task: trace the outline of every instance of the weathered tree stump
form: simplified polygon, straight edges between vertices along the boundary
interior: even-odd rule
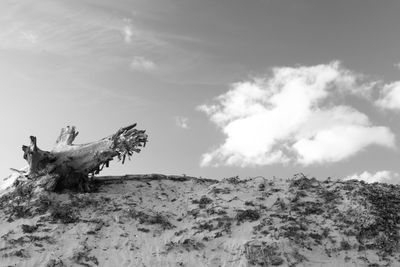
[[[65,189],[75,189],[81,191],[90,191],[89,177],[99,173],[104,167],[108,167],[111,160],[117,157],[123,164],[126,159],[131,157],[134,152],[139,153],[146,144],[148,137],[144,130],[137,130],[135,124],[120,129],[114,134],[97,141],[85,144],[72,144],[79,132],[73,127],[68,126],[62,129],[60,135],[57,139],[55,147],[50,151],[45,151],[38,148],[36,137],[30,136],[31,145],[22,147],[24,154],[24,159],[29,163],[29,171],[24,175],[33,186],[38,186],[48,191],[53,191]]]

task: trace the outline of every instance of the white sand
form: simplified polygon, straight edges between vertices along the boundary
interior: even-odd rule
[[[265,263],[272,264],[272,257],[282,266],[367,266],[372,263],[384,264],[391,261],[392,266],[400,266],[395,257],[390,257],[386,260],[377,255],[377,251],[369,250],[359,251],[354,237],[344,235],[339,221],[335,219],[338,213],[346,213],[349,208],[357,208],[356,203],[349,204],[352,195],[346,196],[340,184],[331,184],[330,190],[337,188],[344,199],[335,204],[339,212],[329,214],[326,204],[315,206],[325,209],[323,214],[311,214],[304,218],[289,209],[298,189],[294,188],[290,189],[287,181],[257,178],[243,183],[236,184],[224,181],[215,184],[195,180],[182,182],[166,180],[152,181],[128,181],[101,186],[98,193],[75,194],[52,194],[53,200],[68,205],[79,218],[76,222],[70,223],[52,222],[50,213],[7,221],[9,216],[0,211],[0,266],[56,266],[135,266],[248,266],[249,253],[244,245],[249,241],[262,246],[276,246],[277,250],[264,250]],[[304,196],[296,202],[315,207],[311,203],[323,202],[314,189],[307,189]],[[261,216],[253,220],[245,216],[242,222],[237,216],[239,210],[254,210]],[[295,231],[293,236],[287,235],[286,226],[304,224],[305,229]],[[329,229],[329,236],[319,241],[309,236],[313,233],[322,234],[324,226]],[[38,229],[30,233],[22,233],[21,224],[38,225]],[[152,220],[156,214],[160,215],[173,226]],[[196,202],[203,196],[209,198],[211,203],[200,205]],[[351,248],[345,249],[341,246],[342,239],[350,243]],[[259,190],[260,183],[265,184],[265,190]],[[305,235],[298,239],[297,233]]]

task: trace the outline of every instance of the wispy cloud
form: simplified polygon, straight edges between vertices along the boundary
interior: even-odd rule
[[[177,126],[183,129],[188,129],[189,127],[188,121],[189,122],[188,118],[181,116],[175,116],[175,122]]]
[[[242,166],[263,165],[292,162],[306,165],[329,162],[336,162],[351,157],[371,145],[376,145],[390,148],[395,146],[395,136],[388,127],[372,125],[367,115],[350,106],[337,103],[340,95],[354,95],[365,98],[369,98],[373,83],[361,81],[362,76],[343,68],[337,61],[332,63],[313,66],[285,67],[274,69],[271,77],[256,79],[233,84],[230,90],[216,98],[213,104],[202,105],[198,108],[207,114],[210,118],[222,131],[225,135],[225,142],[214,150],[203,155],[202,165],[233,165]]]
[[[384,170],[382,171],[378,171],[375,173],[371,173],[367,171],[362,172],[364,173],[350,175],[344,178],[344,180],[359,180],[364,181],[368,183],[381,182],[387,183],[398,184],[400,181],[400,174],[392,171]]]
[[[0,37],[1,43],[0,47],[16,49],[31,49],[18,40],[20,39],[36,44],[40,36],[40,49],[59,54],[69,53],[69,55],[80,53],[95,52],[99,46],[103,46],[108,43],[117,41],[119,25],[123,25],[121,19],[109,16],[100,10],[90,10],[86,7],[75,4],[68,5],[49,1],[45,1],[32,5],[31,1],[24,1],[11,4],[1,3],[1,9],[0,13],[3,19],[0,26],[1,32]]]
[[[194,37],[185,32],[179,33],[175,31],[160,30],[165,28],[163,24],[168,18],[170,14],[165,14],[165,8],[157,7],[162,9],[162,15],[143,16],[143,12],[153,12],[154,3],[148,3],[152,8],[140,8],[141,4],[136,1],[118,1],[111,3],[100,1],[57,1],[45,0],[38,2],[29,0],[25,1],[8,1],[0,2],[0,49],[15,52],[18,56],[24,53],[35,54],[41,54],[41,59],[53,57],[69,65],[69,69],[77,69],[91,71],[114,69],[131,65],[133,71],[152,71],[157,70],[157,75],[163,80],[174,83],[195,83],[210,82],[210,76],[215,76],[218,81],[224,75],[219,75],[221,71],[209,71],[208,64],[216,60],[203,51],[211,44],[200,38]],[[224,72],[229,67],[224,66]],[[142,57],[132,58],[136,55]]]
[[[140,53],[155,49],[162,50],[163,46],[167,45],[157,34],[149,29],[139,28],[131,19],[126,17],[126,11],[103,8],[101,3],[89,3],[77,1],[71,2],[57,2],[44,0],[39,3],[27,1],[0,3],[0,15],[2,19],[0,26],[0,48],[16,50],[44,51],[63,56],[91,56],[91,60],[100,60],[106,57],[117,59],[122,63],[126,60],[126,56],[131,50]]]
[[[130,68],[135,71],[144,71],[148,72],[153,71],[155,70],[157,66],[156,65],[154,62],[144,57],[140,56],[135,56],[137,57],[134,57],[130,65]]]

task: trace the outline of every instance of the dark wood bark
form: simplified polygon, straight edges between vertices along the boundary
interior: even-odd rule
[[[72,144],[79,133],[73,125],[62,129],[55,146],[51,151],[45,151],[38,148],[36,137],[30,136],[30,146],[23,146],[24,158],[28,162],[29,166],[28,172],[25,176],[46,190],[53,191],[57,189],[70,188],[76,188],[82,191],[89,191],[89,177],[99,173],[104,167],[108,167],[111,160],[117,158],[123,163],[135,153],[139,153],[146,144],[147,140],[147,135],[144,130],[137,130],[135,124],[119,129],[116,133],[100,140],[85,144]]]

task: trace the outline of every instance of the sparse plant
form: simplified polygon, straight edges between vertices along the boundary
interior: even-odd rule
[[[283,232],[283,236],[291,240],[296,244],[303,244],[307,237],[307,235],[305,232],[306,229],[300,225],[296,223],[290,223],[292,224],[282,226],[281,229]]]
[[[351,229],[347,229],[342,233],[345,234],[347,236],[356,236],[357,234],[357,232],[355,230]]]
[[[48,194],[40,194],[36,202],[36,207],[35,212],[38,214],[43,214],[47,212],[52,205],[53,201]]]
[[[58,259],[50,259],[46,265],[44,266],[47,267],[66,267],[66,266],[60,258],[56,258]]]
[[[53,221],[59,221],[64,224],[74,223],[78,221],[79,219],[78,215],[76,214],[77,212],[71,206],[66,204],[63,205],[56,202],[49,208],[50,212],[50,215]]]
[[[328,227],[326,227],[322,229],[323,231],[322,230],[322,235],[325,239],[326,238],[329,236],[330,230]]]
[[[36,225],[30,225],[22,224],[21,227],[23,231],[23,233],[31,233],[35,232],[38,228],[38,226]]]
[[[83,250],[75,250],[72,257],[72,261],[80,265],[87,266],[91,266],[90,263],[94,264],[98,266],[99,264],[98,259],[94,256],[89,256],[90,250],[85,247]]]
[[[265,183],[260,183],[258,186],[258,190],[260,191],[264,191],[265,189]]]
[[[289,187],[291,188],[295,187],[301,190],[312,188],[316,186],[315,184],[319,182],[314,178],[309,179],[307,176],[302,173],[299,173],[294,175],[293,179],[290,180]]]
[[[213,223],[207,222],[209,221],[203,221],[205,222],[200,222],[195,226],[192,228],[197,229],[201,231],[208,230],[210,232],[216,229],[216,227],[214,227]]]
[[[246,206],[255,206],[253,202],[254,201],[245,201],[244,204]]]
[[[187,251],[196,250],[200,250],[206,247],[205,246],[202,242],[197,241],[193,239],[188,238],[184,240],[176,242],[171,241],[166,244],[165,247],[167,252],[168,252],[174,249],[183,249]]]
[[[244,210],[238,210],[236,216],[237,223],[239,224],[244,221],[253,221],[258,220],[261,216],[259,211],[257,210],[251,209],[248,209]]]
[[[320,244],[322,239],[323,239],[323,236],[321,234],[315,233],[311,233],[308,235],[318,243]]]
[[[296,263],[300,263],[309,260],[306,257],[299,252],[299,249],[295,248],[292,253],[292,257],[295,259]]]
[[[348,241],[344,240],[341,240],[340,244],[340,248],[343,250],[350,250],[351,248],[351,246]]]
[[[232,176],[234,177],[225,178],[221,181],[225,181],[231,184],[235,184],[233,185],[239,184],[245,182],[245,180],[242,180],[238,177],[240,176]]]
[[[279,198],[277,198],[277,199],[273,205],[278,207],[279,209],[283,211],[284,209],[285,211],[287,207],[286,204],[283,199]]]
[[[131,210],[128,210],[128,214],[131,218],[138,219],[141,224],[155,225],[159,225],[164,229],[171,229],[175,227],[174,225],[169,222],[167,218],[160,213],[157,213],[154,215],[147,214],[141,211],[137,211],[133,209],[129,209]]]
[[[204,195],[198,200],[193,200],[192,203],[194,204],[198,204],[199,206],[199,208],[204,208],[209,204],[213,202],[214,201],[210,198]]]
[[[320,197],[327,203],[335,203],[341,198],[340,194],[337,191],[333,190],[326,190],[324,189],[319,192],[319,197]]]
[[[284,263],[284,259],[280,255],[279,248],[276,243],[270,244],[264,242],[250,241],[245,244],[245,254],[246,258],[250,264],[257,265],[265,266],[274,265],[272,266],[280,265]]]
[[[99,200],[95,199],[87,194],[70,194],[69,196],[71,204],[71,206],[82,208],[89,206],[95,207],[98,206],[99,202]]]

